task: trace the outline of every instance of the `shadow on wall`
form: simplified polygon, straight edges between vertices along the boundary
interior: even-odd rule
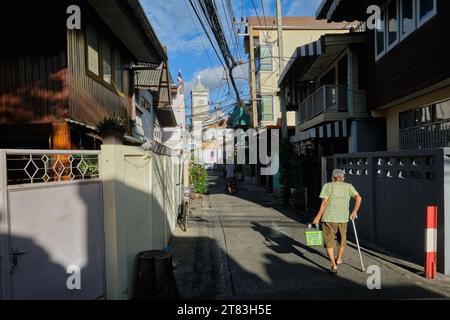
[[[137,282],[138,260],[138,255],[143,252],[151,250],[162,250],[169,244],[176,221],[178,208],[168,209],[170,202],[164,192],[154,193],[148,193],[139,188],[135,188],[126,183],[115,181],[103,181],[104,188],[116,188],[122,196],[116,199],[116,211],[105,210],[105,244],[107,267],[106,277],[107,281],[107,293],[108,299],[135,299],[135,290]],[[169,179],[162,173],[158,173],[161,181]],[[154,178],[146,182],[155,187]],[[166,199],[162,200],[164,195]]]
[[[2,299],[27,300],[45,300],[49,299],[64,300],[98,299],[104,297],[104,261],[102,205],[101,200],[101,185],[98,181],[86,183],[73,183],[61,185],[28,185],[21,188],[15,188],[8,191],[8,215],[4,212],[0,212],[0,222],[4,231],[7,224],[10,232],[0,236],[1,254],[1,272],[0,277],[1,289],[5,294]]]
[[[5,296],[0,295],[1,299],[10,300],[90,300],[101,299],[104,295],[104,281],[101,275],[104,271],[97,266],[89,263],[80,269],[68,269],[69,265],[55,261],[60,259],[51,256],[52,248],[44,248],[35,242],[33,239],[15,236],[6,236],[2,234],[0,237],[0,243],[15,243],[26,250],[26,254],[21,254],[17,256],[17,263],[14,268],[12,264],[12,256],[11,254],[2,266],[2,279],[0,279],[0,284],[7,295]],[[77,289],[78,282],[82,289]],[[74,278],[75,273],[81,277]]]
[[[157,199],[151,194],[117,181],[87,182],[52,185],[29,186],[9,192],[9,221],[4,212],[0,212],[0,223],[11,225],[11,233],[0,235],[1,258],[0,279],[0,298],[5,299],[46,300],[51,299],[61,300],[94,299],[106,298],[106,291],[118,293],[110,299],[132,299],[137,279],[137,259],[140,252],[151,250],[162,250],[172,236],[169,225],[173,224],[170,217],[165,214],[166,208],[161,207],[161,199]],[[103,202],[102,189],[112,185],[121,190],[126,196],[118,204],[123,214],[114,218],[114,212],[103,212]],[[80,267],[81,290],[68,290],[67,281],[72,274],[67,273],[67,268],[73,265]],[[18,253],[16,266],[11,274],[12,253],[15,248]],[[6,292],[7,296],[2,296],[1,292]]]

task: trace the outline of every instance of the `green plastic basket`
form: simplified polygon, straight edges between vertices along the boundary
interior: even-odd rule
[[[323,246],[323,235],[322,231],[314,229],[310,230],[305,231],[306,240],[307,246],[312,246],[310,247],[317,246]]]

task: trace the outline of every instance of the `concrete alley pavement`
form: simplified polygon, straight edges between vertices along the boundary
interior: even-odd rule
[[[305,224],[309,218],[285,209],[271,196],[258,186],[240,185],[237,196],[224,195],[224,179],[213,173],[209,179],[211,194],[200,201],[194,202],[193,215],[186,233],[178,229],[172,242],[173,253],[176,266],[175,275],[181,299],[346,299],[425,299],[450,297],[450,280],[446,277],[441,276],[435,281],[426,280],[415,273],[422,269],[418,266],[381,254],[365,250],[363,257],[366,266],[379,266],[381,270],[381,290],[369,290],[366,283],[371,274],[361,272],[358,253],[355,246],[350,243],[345,256],[345,264],[339,268],[339,274],[335,276],[328,274],[329,264],[324,248],[311,248],[306,246],[304,236]],[[354,232],[349,227],[349,235]]]

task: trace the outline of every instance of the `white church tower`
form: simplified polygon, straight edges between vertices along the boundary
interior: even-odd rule
[[[210,118],[209,92],[209,89],[204,86],[201,82],[201,78],[199,75],[198,79],[198,83],[192,88],[191,93],[192,120],[192,125],[196,121],[204,122]]]

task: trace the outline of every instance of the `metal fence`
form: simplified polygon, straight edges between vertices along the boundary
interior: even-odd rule
[[[0,299],[97,299],[105,296],[105,274],[103,202],[99,163],[100,153],[88,151],[18,150],[0,150]],[[68,268],[78,268],[82,277],[82,290],[70,290],[67,286]]]
[[[438,270],[446,274],[450,274],[450,149],[434,149],[432,150],[354,154],[333,156],[328,163],[334,164],[334,168],[340,168],[346,171],[346,179],[356,187],[364,199],[358,223],[361,235],[365,240],[371,242],[414,262],[422,264],[424,257],[424,229],[427,206],[438,206],[439,210],[438,233]],[[328,181],[333,168],[329,164],[324,172]]]
[[[400,130],[400,148],[403,150],[424,149],[437,148],[445,148],[450,147],[450,120],[443,122],[435,123],[418,127],[411,128]]]
[[[336,112],[347,111],[347,87],[344,85],[329,85],[320,87],[317,91],[307,98],[300,104],[299,109],[300,118],[299,119],[301,124],[323,113],[332,111]]]
[[[21,150],[6,150],[7,172],[7,181],[8,185],[47,183],[68,181],[89,180],[97,179],[100,177],[99,162],[100,151],[83,151]]]

